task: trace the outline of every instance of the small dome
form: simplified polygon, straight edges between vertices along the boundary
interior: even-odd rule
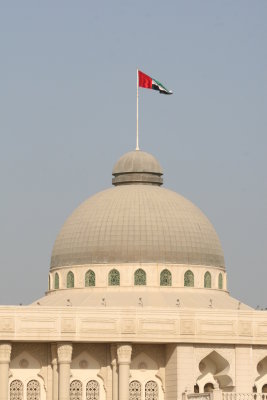
[[[162,168],[156,158],[149,153],[138,150],[127,153],[120,158],[116,163],[113,169],[112,173],[114,176],[112,182],[115,186],[125,184],[138,184],[136,183],[147,184],[162,185],[163,181],[161,177],[163,174]]]

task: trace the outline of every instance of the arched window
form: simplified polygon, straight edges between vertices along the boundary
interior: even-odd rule
[[[267,384],[264,384],[262,388],[262,393],[267,393]]]
[[[97,381],[93,380],[92,380],[88,382],[86,386],[86,400],[100,400],[99,393],[99,384]]]
[[[221,273],[220,273],[218,277],[218,287],[219,289],[223,289],[223,277]]]
[[[27,400],[40,400],[40,385],[38,381],[36,380],[32,380],[28,382],[27,387]]]
[[[119,286],[120,284],[120,274],[118,270],[114,269],[109,272],[109,274],[108,281],[110,286]]]
[[[59,289],[59,277],[58,273],[55,273],[54,282],[54,289]]]
[[[23,385],[21,381],[19,380],[15,380],[10,383],[10,400],[23,400]]]
[[[206,272],[204,276],[204,287],[207,288],[211,288],[211,276],[210,272]]]
[[[171,286],[172,284],[172,276],[170,271],[166,269],[165,268],[162,272],[161,270],[160,277],[160,286]]]
[[[67,275],[67,288],[73,288],[74,286],[74,275],[72,271],[69,271]]]
[[[194,287],[194,273],[193,275],[192,271],[189,270],[185,272],[184,277],[184,286],[189,287]]]
[[[158,400],[158,386],[156,382],[154,381],[148,381],[145,386],[145,400]]]
[[[91,270],[88,270],[85,275],[85,287],[95,286],[95,272]]]
[[[140,382],[135,380],[136,381],[132,381],[129,385],[129,400],[141,400],[141,384]]]
[[[81,381],[77,380],[73,380],[70,384],[70,400],[82,400],[82,385]]]
[[[134,274],[134,285],[146,285],[146,272],[142,269],[137,269]]]
[[[205,393],[209,392],[208,393],[213,391],[214,389],[214,387],[212,383],[206,383],[204,387],[204,391]]]

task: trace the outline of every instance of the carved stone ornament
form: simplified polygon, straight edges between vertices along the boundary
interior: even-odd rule
[[[65,344],[59,344],[57,345],[58,361],[59,365],[61,363],[71,363],[72,357],[72,344],[68,343],[63,343]]]
[[[132,347],[130,344],[122,344],[120,345],[117,346],[118,364],[129,364],[131,363],[131,359]]]
[[[9,363],[10,361],[11,350],[12,348],[11,344],[7,343],[1,343],[0,346],[0,363]]]

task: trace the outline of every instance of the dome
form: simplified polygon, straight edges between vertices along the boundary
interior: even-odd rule
[[[203,213],[189,201],[177,193],[153,184],[122,184],[99,193],[89,198],[74,211],[64,224],[54,244],[51,261],[51,269],[65,266],[89,264],[150,263],[166,263],[208,266],[224,268],[224,259],[222,249],[217,235],[212,225]],[[158,173],[162,173],[159,165],[153,157],[141,154],[143,160],[148,160],[141,165],[129,152],[117,162],[113,171],[113,175],[125,171],[136,171],[146,165]],[[127,165],[128,160],[132,160],[132,165]]]
[[[115,165],[113,169],[112,173],[114,177],[112,182],[115,186],[125,184],[139,184],[137,183],[145,184],[149,184],[162,185],[163,181],[161,177],[163,173],[162,169],[159,163],[154,156],[146,152],[138,150],[136,150],[127,153],[120,158]]]

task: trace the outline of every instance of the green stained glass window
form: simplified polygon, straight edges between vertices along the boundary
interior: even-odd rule
[[[59,277],[58,273],[55,273],[54,282],[54,289],[59,289]]]
[[[192,271],[189,270],[185,272],[184,277],[184,286],[189,287],[194,287],[194,273],[193,275]]]
[[[95,286],[95,272],[91,270],[88,270],[85,275],[85,285],[86,287]]]
[[[73,288],[74,286],[74,275],[72,271],[69,271],[67,275],[67,288]]]
[[[108,282],[110,286],[119,286],[120,284],[120,274],[118,270],[114,269],[109,272]]]
[[[166,269],[165,268],[162,272],[161,270],[160,277],[160,286],[171,286],[172,284],[172,276],[170,271]]]
[[[146,285],[146,272],[142,269],[137,269],[134,274],[134,285]]]
[[[204,287],[207,288],[211,288],[211,276],[210,272],[206,272],[204,276]]]
[[[219,289],[223,289],[223,277],[221,273],[220,273],[218,277],[218,287]]]

